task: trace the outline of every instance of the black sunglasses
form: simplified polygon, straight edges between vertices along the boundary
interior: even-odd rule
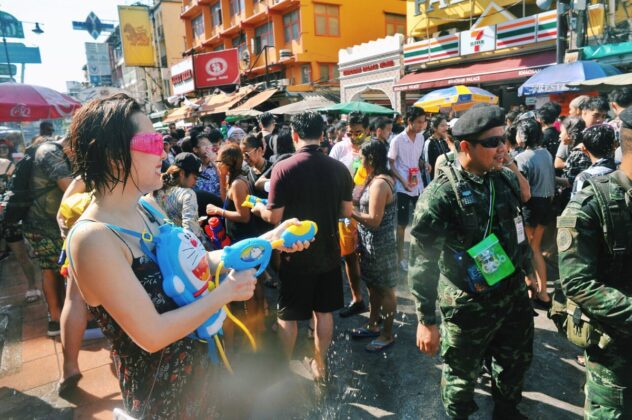
[[[505,137],[503,136],[493,136],[480,140],[470,141],[471,143],[480,145],[484,147],[485,148],[495,148],[499,146],[505,142]]]

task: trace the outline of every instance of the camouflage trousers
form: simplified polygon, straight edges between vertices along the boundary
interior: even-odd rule
[[[492,376],[492,394],[496,410],[515,407],[521,400],[524,378],[532,359],[533,336],[534,330],[532,311],[525,283],[518,275],[503,281],[508,282],[486,296],[473,296],[461,290],[443,278],[439,282],[438,298],[443,320],[441,326],[441,355],[444,361],[441,385],[441,396],[447,414],[452,417],[465,418],[475,412],[478,408],[473,399],[475,386],[485,357],[491,358]]]
[[[630,349],[618,349],[613,346],[603,350],[596,347],[591,347],[586,350],[586,369],[587,379],[585,389],[586,398],[584,410],[585,414],[585,419],[592,420],[632,419],[632,354]]]

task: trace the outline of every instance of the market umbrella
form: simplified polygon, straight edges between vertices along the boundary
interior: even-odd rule
[[[417,107],[423,108],[427,112],[435,113],[439,112],[443,109],[450,109],[454,111],[463,111],[469,109],[476,103],[490,104],[494,105],[498,103],[498,97],[483,89],[475,87],[470,87],[462,85],[456,85],[451,87],[433,91],[425,95],[414,104]]]
[[[320,95],[316,95],[312,96],[307,96],[304,100],[281,106],[268,111],[269,112],[276,115],[292,115],[304,112],[317,110],[334,105],[334,102],[331,101]]]
[[[40,86],[15,83],[2,83],[0,86],[0,121],[10,121],[19,122],[34,121],[46,119],[56,119],[70,117],[75,110],[81,107],[81,103],[69,96],[60,93],[52,89]]]
[[[632,85],[632,73],[626,73],[617,75],[594,79],[577,82],[573,82],[568,84],[568,86],[573,87],[587,88],[602,87],[615,87]]]
[[[319,109],[319,111],[330,112],[338,112],[344,114],[348,114],[354,112],[359,112],[365,114],[380,114],[391,115],[395,113],[392,109],[388,108],[378,105],[366,102],[360,101],[351,101],[351,102],[335,104],[335,105],[324,108]]]
[[[579,88],[566,86],[570,83],[578,82],[621,74],[620,70],[610,65],[598,63],[594,61],[576,61],[576,62],[552,65],[535,74],[519,87],[518,92],[519,96],[525,96],[542,95],[556,93],[560,93],[575,90],[579,90]]]

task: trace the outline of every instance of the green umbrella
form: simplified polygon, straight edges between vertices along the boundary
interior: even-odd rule
[[[320,109],[318,111],[331,112],[338,112],[344,114],[348,114],[352,112],[358,112],[366,114],[379,114],[392,115],[395,111],[389,108],[382,106],[366,102],[360,101],[353,101],[351,102],[336,104],[332,106]]]

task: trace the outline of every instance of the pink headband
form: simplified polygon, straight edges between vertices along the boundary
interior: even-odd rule
[[[149,133],[139,133],[133,136],[130,147],[133,151],[155,155],[162,156],[164,149],[163,137],[160,133],[153,132]]]

